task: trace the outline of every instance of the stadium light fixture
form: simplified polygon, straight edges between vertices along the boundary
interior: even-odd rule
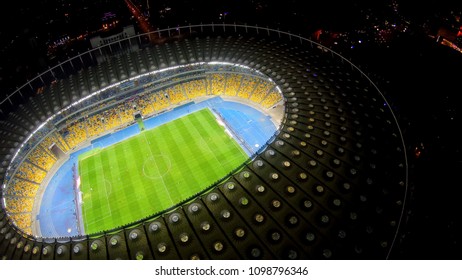
[[[282,94],[282,91],[279,86],[276,86],[277,91],[281,94]]]

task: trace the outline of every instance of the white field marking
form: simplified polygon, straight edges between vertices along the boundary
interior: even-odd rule
[[[222,168],[223,166],[223,165],[221,161],[219,160],[218,159],[215,154],[211,149],[210,147],[205,140],[200,133],[198,133],[201,138],[201,142],[202,140],[205,144],[206,142],[206,146],[208,150],[213,156],[218,163],[219,163]],[[211,140],[211,137],[210,138]]]
[[[143,172],[144,176],[148,178],[153,180],[162,178],[167,174],[170,172],[172,166],[171,161],[169,157],[163,154],[157,154],[153,156],[146,159],[143,164]],[[161,175],[160,169],[156,169],[159,171],[159,176],[155,176],[149,175],[146,173],[145,168],[147,164],[147,162],[151,160],[155,162],[155,157],[162,157],[167,159],[168,161],[168,169],[162,174]],[[157,167],[157,164],[156,165]]]
[[[87,228],[91,225],[98,223],[102,221],[108,217],[112,216],[112,211],[109,202],[109,195],[106,188],[106,184],[104,184],[104,187],[106,195],[106,202],[107,202],[110,214],[102,216],[102,218],[98,219],[94,222],[90,223],[85,220],[89,220],[84,218],[84,222]],[[103,182],[106,182],[110,184],[111,188],[110,194],[111,192],[112,194],[112,183],[107,180],[104,175],[103,168],[103,163],[97,162],[95,162],[95,168],[91,169],[86,172],[81,174],[81,176],[89,174],[92,172],[95,172],[95,170],[100,169],[103,177]],[[87,217],[87,209],[88,211],[93,208],[93,204],[92,193],[93,189],[91,185],[88,186],[87,194],[90,198],[85,201],[86,206],[84,207],[85,217]],[[106,148],[110,149],[119,143],[116,143]],[[85,159],[95,155],[98,153],[96,153],[89,156],[85,157]],[[102,149],[101,147],[101,150],[97,152],[100,153]],[[88,206],[88,202],[90,202],[89,204]],[[97,190],[96,188],[95,191]]]
[[[109,195],[107,191],[106,184],[104,184],[104,188],[106,195],[106,202],[107,202],[110,214],[110,216],[112,216],[112,212],[109,201]],[[109,182],[105,177],[104,170],[102,167],[101,173],[103,177],[103,182]],[[111,185],[112,187],[112,184]]]
[[[244,148],[239,144],[237,142],[232,136],[231,138],[231,142],[237,147],[241,154],[244,154],[245,157],[250,157],[246,154],[248,153],[245,153]]]
[[[166,191],[170,200],[172,205],[173,205],[173,201],[168,190],[164,180],[162,176],[161,178],[164,188]],[[146,142],[147,145],[149,149],[151,157],[155,158],[154,157],[152,151],[149,145],[149,141],[147,139],[145,134],[142,135],[145,137],[143,137]],[[156,165],[157,170],[159,170],[159,167],[158,169],[157,163],[155,163]]]
[[[225,166],[223,165],[227,163],[230,161],[226,161],[224,164],[220,161],[218,159],[215,154],[205,140],[205,138],[195,129],[196,130],[192,133],[199,136],[200,137],[200,141],[198,143],[199,147],[200,145],[201,150],[203,150],[205,155],[204,156],[208,154],[208,153],[212,154],[218,164],[222,167]],[[213,137],[209,137],[208,140],[211,140],[212,138]],[[216,117],[215,120],[217,121]]]
[[[86,222],[87,228],[92,225],[98,224],[103,221],[107,219],[107,218],[112,216],[112,214],[107,214],[109,215],[104,215],[90,223],[91,222],[87,223]]]
[[[98,166],[95,164],[95,168],[91,169],[90,168],[89,170],[87,166],[87,171],[86,172],[82,172],[80,175],[81,177],[90,173],[91,172],[92,172],[97,169]]]
[[[105,215],[101,216],[97,219],[90,223],[90,222],[85,221],[87,228],[91,225],[97,224],[112,216],[112,212],[109,205],[108,198],[107,201],[109,206],[109,210],[110,214]],[[93,207],[91,206],[87,209],[92,209]],[[107,196],[107,191],[106,194]],[[91,199],[90,201],[92,201]]]
[[[107,195],[113,194],[112,193],[112,188],[113,190],[112,183],[106,179],[104,179],[105,183],[106,183],[110,184],[108,186],[109,188],[109,192],[106,187],[106,190]],[[108,185],[106,184],[105,184],[105,186]]]

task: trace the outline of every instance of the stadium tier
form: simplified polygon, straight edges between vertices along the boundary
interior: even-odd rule
[[[380,91],[362,71],[341,56],[322,46],[301,37],[276,30],[239,25],[199,25],[158,31],[166,41],[146,44],[145,35],[112,44],[127,47],[122,51],[107,45],[80,55],[47,71],[1,103],[0,137],[0,178],[2,182],[0,222],[0,256],[7,259],[329,259],[383,259],[389,256],[398,235],[407,187],[407,167],[404,143],[393,113]],[[246,153],[233,139],[233,132],[222,115],[212,110],[203,110],[136,135],[107,148],[88,150],[79,156],[74,185],[77,218],[82,222],[84,235],[43,237],[37,225],[43,222],[38,214],[44,192],[53,176],[72,154],[87,148],[96,140],[135,124],[135,114],[141,114],[144,119],[155,118],[189,104],[216,97],[244,104],[262,112],[279,125],[275,134],[256,152]],[[204,156],[196,162],[186,163],[183,156],[202,149]],[[31,96],[25,104],[19,96]],[[40,88],[41,94],[27,91]]]

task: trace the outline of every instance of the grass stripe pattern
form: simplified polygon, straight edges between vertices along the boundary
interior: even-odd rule
[[[105,148],[97,148],[80,156],[78,167],[81,184],[79,189],[82,193],[82,211],[85,234],[90,234],[112,229],[138,220],[171,207],[198,193],[226,175],[247,160],[248,156],[235,140],[225,131],[225,127],[219,124],[212,112],[208,109],[203,109],[150,130],[146,130],[128,139]]]

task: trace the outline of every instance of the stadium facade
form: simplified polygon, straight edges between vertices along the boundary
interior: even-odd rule
[[[392,110],[376,85],[358,68],[342,56],[325,47],[300,36],[277,30],[246,25],[208,24],[172,28],[135,36],[102,46],[60,63],[19,88],[1,103],[1,154],[2,210],[0,214],[0,255],[5,259],[324,259],[384,259],[389,257],[397,238],[406,199],[408,170],[404,143],[400,129]],[[279,128],[274,136],[243,165],[202,192],[169,209],[115,229],[90,235],[48,238],[37,235],[33,224],[34,202],[43,190],[40,183],[54,171],[55,163],[90,139],[132,121],[134,110],[143,111],[143,115],[156,115],[182,103],[210,95],[245,99],[267,109],[280,110]],[[124,101],[139,97],[138,109]],[[117,113],[116,123],[107,122],[115,112],[128,112],[123,116]]]

